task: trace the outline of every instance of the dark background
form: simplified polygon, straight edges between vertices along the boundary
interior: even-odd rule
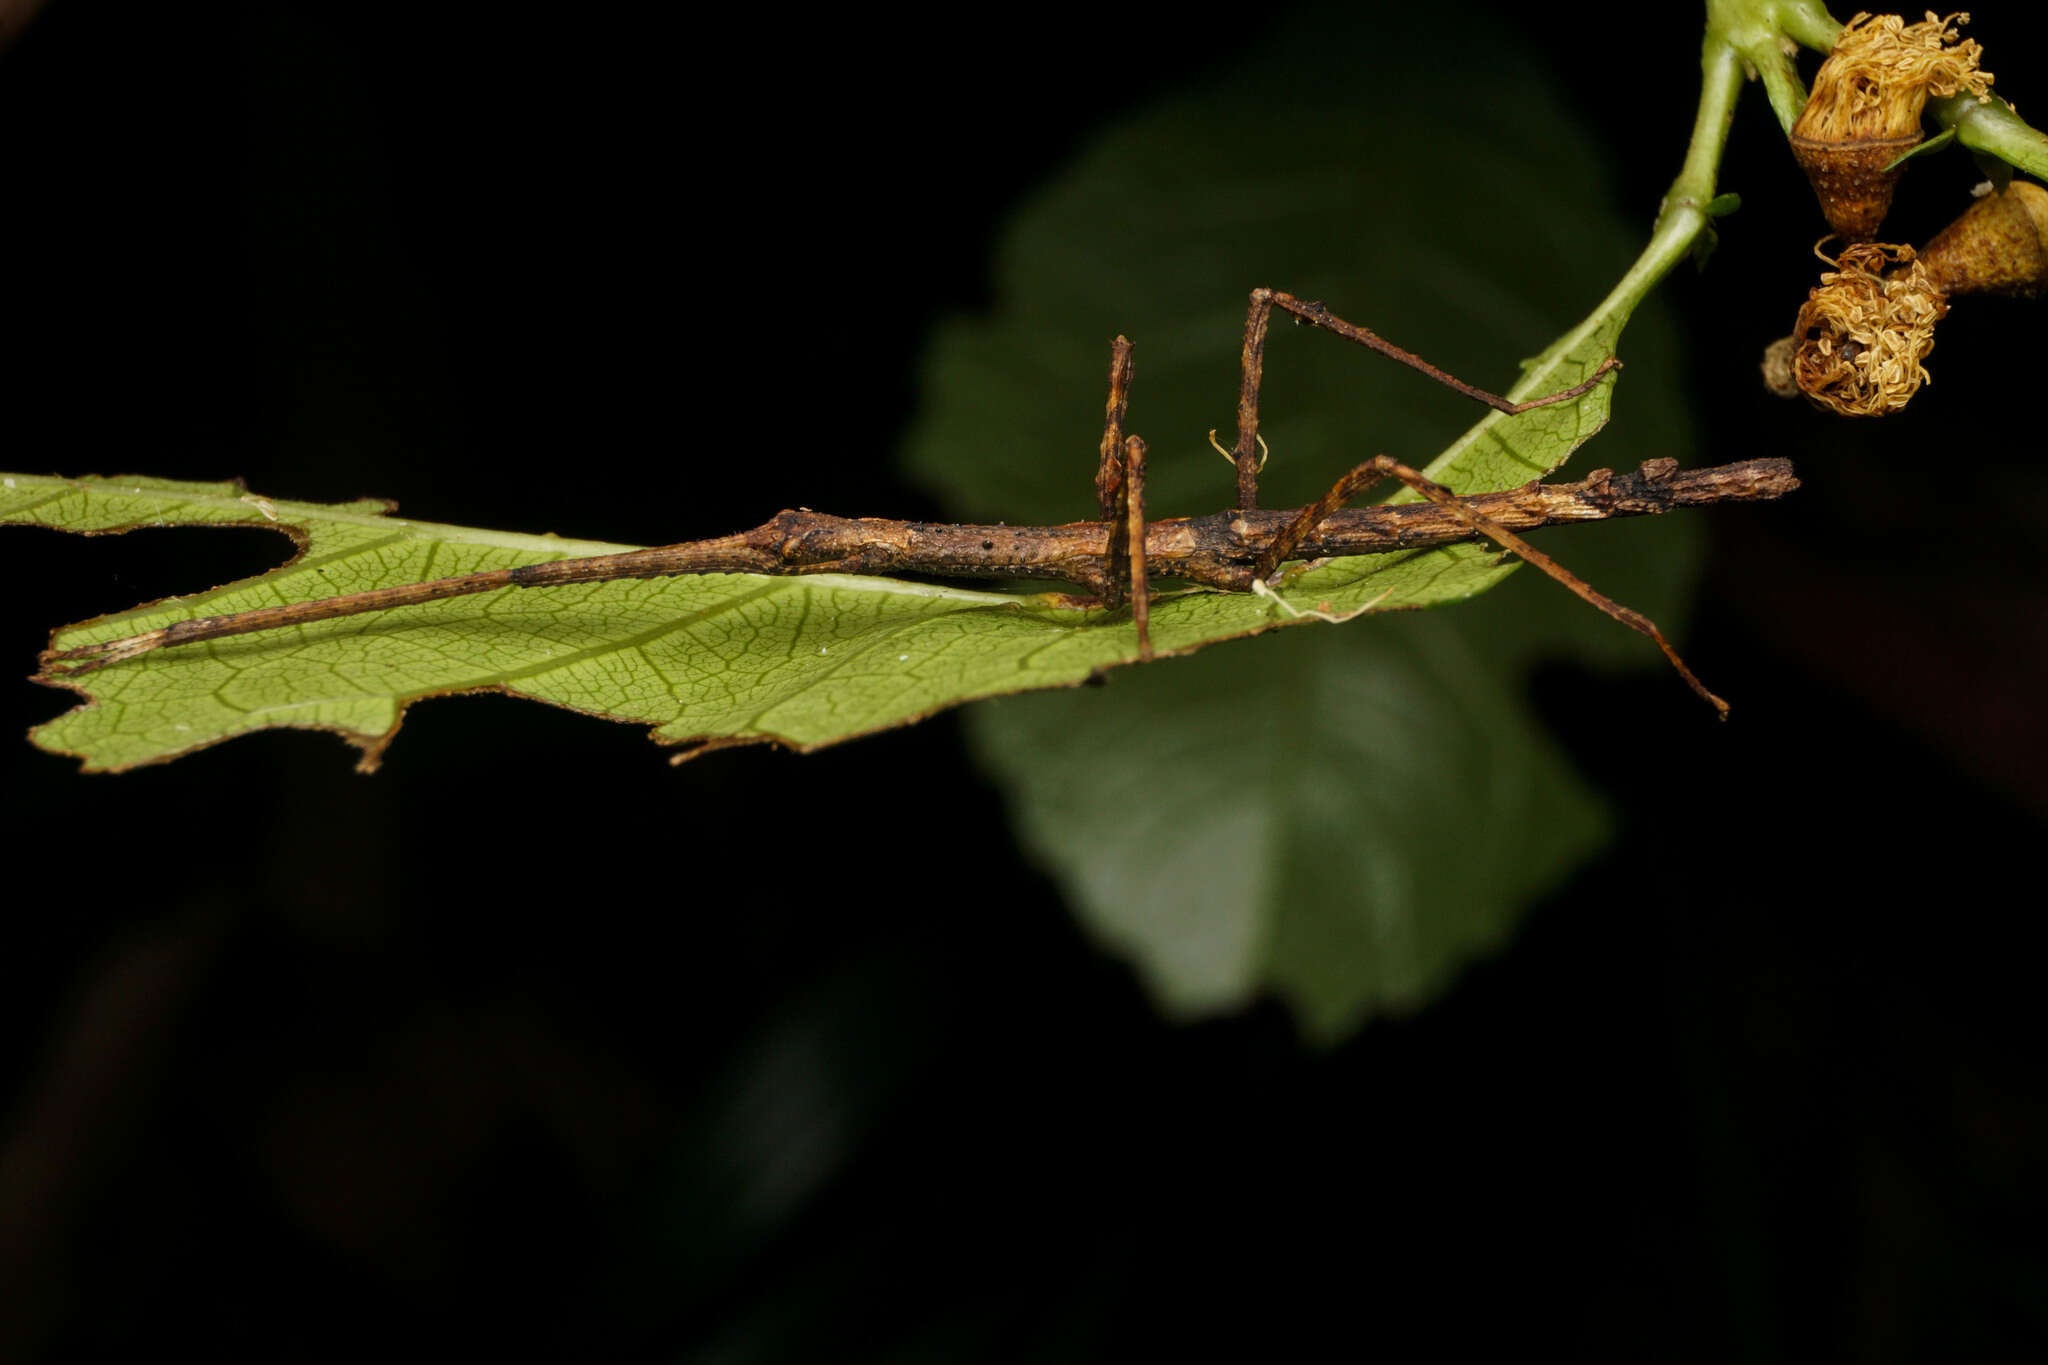
[[[229,1358],[335,1360],[396,1341],[530,1358],[1121,1360],[1242,1337],[1276,1351],[1320,1328],[1366,1351],[1556,1343],[1585,1358],[2036,1360],[2048,1338],[2048,1113],[2033,990],[2042,941],[2035,844],[2048,805],[2039,304],[1973,303],[1943,328],[1933,389],[1884,425],[1839,423],[1763,395],[1753,358],[1812,277],[1817,217],[1759,96],[1742,106],[1724,184],[1746,197],[1707,276],[1674,278],[1707,452],[1795,457],[1807,486],[1781,507],[1725,510],[1686,652],[1741,711],[1713,728],[1667,677],[1545,669],[1532,686],[1547,723],[1624,814],[1621,838],[1431,1009],[1310,1052],[1278,1005],[1190,1028],[1160,1022],[1125,967],[1096,953],[1015,849],[949,718],[802,759],[755,750],[670,769],[639,731],[493,696],[423,704],[375,779],[329,736],[270,733],[117,779],[0,742],[8,874],[0,995],[0,1355],[73,1361],[187,1343]],[[55,0],[0,62],[0,434],[7,468],[223,478],[308,501],[395,495],[414,517],[650,544],[726,532],[794,502],[849,513],[935,515],[888,467],[926,323],[984,302],[984,253],[1007,207],[1105,118],[1229,60],[1249,21],[1038,5],[976,34],[866,15],[728,17],[721,31],[651,7],[488,4],[194,6]],[[1699,16],[1684,4],[1517,20],[1578,92],[1646,229],[1691,123]],[[7,530],[0,658],[26,674],[49,626],[274,564],[281,540],[225,530],[86,539]],[[2048,22],[2007,4],[1975,26],[2021,112],[2040,116]],[[974,859],[909,879],[867,824],[802,819],[800,791],[839,793]],[[785,410],[833,413],[846,445],[812,460],[761,436]],[[62,695],[11,682],[12,727],[56,715]],[[1953,207],[1908,199],[1893,225],[1924,240]]]

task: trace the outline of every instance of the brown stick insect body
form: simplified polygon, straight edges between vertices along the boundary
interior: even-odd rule
[[[1347,473],[1315,504],[1287,513],[1257,510],[1258,402],[1267,330],[1273,308],[1390,357],[1479,402],[1511,415],[1580,397],[1620,364],[1611,357],[1585,382],[1521,404],[1471,386],[1315,303],[1263,288],[1252,292],[1243,348],[1235,463],[1238,507],[1227,514],[1149,521],[1144,507],[1145,441],[1125,430],[1134,365],[1132,343],[1115,338],[1096,479],[1100,521],[1049,527],[944,525],[785,511],[751,531],[708,540],[494,570],[182,622],[109,642],[44,654],[51,673],[83,673],[165,647],[502,589],[708,573],[802,574],[919,572],[939,576],[1046,578],[1081,584],[1110,609],[1130,603],[1141,659],[1154,657],[1149,634],[1150,579],[1158,575],[1239,593],[1272,579],[1284,560],[1420,549],[1488,538],[1544,572],[1605,613],[1653,640],[1689,685],[1725,716],[1728,706],[1698,681],[1651,621],[1597,592],[1515,534],[1541,525],[1661,512],[1682,505],[1775,498],[1798,486],[1787,461],[1762,460],[1680,473],[1672,460],[1655,460],[1628,477],[1601,470],[1576,485],[1540,485],[1463,498],[1386,455],[1375,456]],[[1344,503],[1389,477],[1425,497],[1424,503],[1345,510]]]

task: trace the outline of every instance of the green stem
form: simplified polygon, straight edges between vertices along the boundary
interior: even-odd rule
[[[1733,47],[1710,32],[1702,53],[1703,84],[1691,140],[1680,173],[1665,196],[1649,242],[1610,292],[1577,326],[1553,343],[1505,396],[1522,402],[1566,387],[1571,379],[1560,377],[1568,363],[1579,362],[1575,377],[1582,378],[1608,353],[1634,308],[1680,261],[1685,260],[1712,221],[1705,207],[1714,199],[1717,174],[1744,77],[1742,59]],[[1467,450],[1474,435],[1505,419],[1492,412],[1421,471],[1438,482],[1452,477],[1452,468]],[[1415,495],[1405,491],[1388,501],[1411,501]]]
[[[2003,100],[1994,95],[1987,104],[1964,92],[1952,97],[1930,100],[1926,109],[1941,127],[1954,129],[1958,141],[1973,150],[1996,157],[2037,177],[2048,179],[2048,136],[2030,126]]]
[[[1763,78],[1781,122],[1788,130],[1806,96],[1780,46],[1786,38],[1823,51],[1830,49],[1840,28],[1818,0],[1706,0],[1707,26],[1701,54],[1702,86],[1693,129],[1682,168],[1665,196],[1649,243],[1598,308],[1546,353],[1562,359],[1605,326],[1625,320],[1645,295],[1691,252],[1712,223],[1707,207],[1715,196],[1718,173],[1747,68],[1755,69]],[[1519,401],[1557,388],[1552,367],[1537,365],[1508,394]]]
[[[1743,79],[1741,55],[1710,33],[1702,53],[1703,82],[1695,122],[1683,166],[1664,198],[1650,241],[1611,291],[1580,324],[1551,348],[1552,355],[1568,356],[1578,345],[1608,324],[1626,319],[1653,287],[1690,254],[1701,234],[1711,226],[1706,206],[1714,197],[1718,172]],[[1521,401],[1554,388],[1554,378],[1536,366],[1508,396]]]
[[[1831,52],[1842,26],[1831,17],[1819,0],[1777,0],[1771,7],[1771,15],[1781,33],[1808,48],[1823,53]]]
[[[1831,49],[1840,28],[1817,0],[1707,0],[1709,48],[1719,42],[1735,50],[1758,74],[1783,131],[1789,133],[1805,104],[1807,94],[1784,48],[1786,39],[1823,52]]]
[[[1743,78],[1742,58],[1735,48],[1710,30],[1702,49],[1702,89],[1691,139],[1679,174],[1668,192],[1660,213],[1660,224],[1675,212],[1688,208],[1701,210],[1715,195],[1719,163],[1723,156]],[[1707,223],[1701,211],[1696,231]]]

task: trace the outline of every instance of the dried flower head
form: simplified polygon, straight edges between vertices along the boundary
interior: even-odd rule
[[[1947,97],[1965,89],[1986,100],[1992,75],[1979,69],[1983,49],[1977,42],[1960,38],[1954,26],[1970,21],[1967,11],[1939,19],[1929,11],[1924,22],[1907,25],[1900,16],[1858,13],[1843,28],[1829,57],[1817,72],[1812,93],[1794,131],[1829,143],[1917,135],[1928,96]]]
[[[1931,281],[1911,246],[1870,243],[1846,246],[1801,309],[1795,327],[1794,375],[1799,389],[1814,403],[1844,416],[1881,416],[1902,408],[1929,378],[1924,362],[1933,349],[1933,327],[1948,311],[1947,295]]]
[[[1842,30],[1831,53],[1817,72],[1812,92],[1789,137],[1795,154],[1807,174],[1831,226],[1849,242],[1869,240],[1881,225],[1904,167],[1886,168],[1921,139],[1921,119],[1929,96],[1947,97],[1966,90],[1987,101],[1992,74],[1980,70],[1981,45],[1960,38],[1954,27],[1970,18],[1962,11],[1942,19],[1928,11],[1924,22],[1908,24],[1899,16],[1857,13]]]

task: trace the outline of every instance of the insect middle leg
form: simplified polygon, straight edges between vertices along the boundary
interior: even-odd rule
[[[1416,370],[1459,393],[1510,415],[1576,398],[1589,391],[1621,362],[1609,356],[1588,379],[1570,388],[1532,400],[1518,403],[1464,382],[1369,330],[1336,317],[1321,302],[1300,300],[1284,292],[1259,287],[1251,292],[1241,360],[1241,378],[1236,443],[1231,455],[1236,468],[1238,510],[1249,511],[1257,506],[1257,473],[1262,462],[1257,449],[1259,392],[1262,381],[1264,351],[1272,308],[1278,307],[1307,323],[1354,342]]]
[[[1150,661],[1154,656],[1149,633],[1149,590],[1146,559],[1145,462],[1147,447],[1142,438],[1132,435],[1124,441],[1125,507],[1124,529],[1128,550],[1129,585],[1140,660]]]
[[[1108,527],[1101,582],[1094,585],[1106,606],[1113,609],[1123,604],[1129,557],[1125,436],[1124,426],[1129,402],[1129,389],[1134,376],[1133,343],[1120,334],[1113,341],[1105,419],[1095,483],[1101,519]]]
[[[1125,434],[1124,427],[1134,369],[1132,343],[1120,334],[1113,341],[1108,393],[1096,480],[1099,510],[1105,526],[1105,550],[1098,581],[1093,584],[1105,606],[1113,609],[1130,600],[1141,661],[1154,658],[1149,632],[1149,592],[1145,556],[1146,519],[1144,497],[1146,443],[1139,437]]]

